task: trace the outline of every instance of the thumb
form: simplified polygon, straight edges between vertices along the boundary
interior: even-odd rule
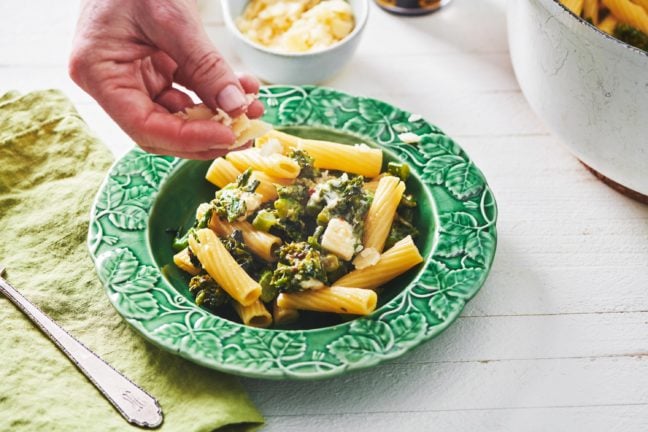
[[[174,76],[175,81],[196,93],[203,102],[213,110],[220,108],[230,114],[237,115],[243,113],[248,104],[244,91],[237,77],[221,54],[211,43],[199,20],[178,20],[180,21],[158,33],[159,40],[153,41],[174,60],[178,66]]]

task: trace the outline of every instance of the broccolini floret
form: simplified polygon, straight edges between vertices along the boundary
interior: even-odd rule
[[[633,27],[627,24],[623,23],[618,23],[613,31],[613,35],[618,39],[631,45],[648,52],[648,35]]]
[[[249,169],[237,177],[236,182],[228,185],[216,192],[215,197],[211,202],[212,209],[217,213],[220,218],[225,219],[230,222],[239,220],[257,208],[261,202],[259,195],[255,193],[260,181],[251,178],[252,171]]]
[[[279,259],[276,270],[273,273],[270,284],[279,292],[295,292],[302,291],[307,289],[320,288],[328,282],[327,276],[322,264],[320,252],[305,242],[285,243],[279,250]]]
[[[195,297],[196,304],[204,306],[210,309],[214,310],[228,302],[230,297],[216,282],[209,274],[204,273],[192,277],[189,283],[189,290]]]
[[[314,159],[310,156],[304,151],[300,149],[294,149],[287,155],[296,161],[300,167],[299,179],[313,179],[320,176],[320,170],[314,167],[313,164]]]

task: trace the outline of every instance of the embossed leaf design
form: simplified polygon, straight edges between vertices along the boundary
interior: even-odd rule
[[[148,292],[129,294],[122,293],[118,293],[116,301],[118,309],[125,317],[135,319],[142,320],[149,319],[157,315],[159,311],[159,307],[152,294]]]
[[[435,260],[431,260],[426,269],[420,278],[419,283],[414,286],[413,290],[418,296],[422,296],[426,294],[430,295],[433,292],[442,288],[445,275],[449,269],[444,264]]]
[[[147,209],[151,207],[153,200],[155,189],[149,186],[145,185],[139,186],[133,186],[126,190],[126,199],[130,204],[134,204],[145,209]]]
[[[297,95],[286,99],[280,104],[278,112],[278,117],[282,124],[305,124],[312,112],[312,105],[309,99],[301,95]]]
[[[141,230],[146,227],[147,219],[147,212],[138,206],[132,205],[125,205],[119,207],[111,212],[108,217],[111,223],[118,228],[131,231],[136,230]]]
[[[465,300],[471,297],[475,293],[481,279],[483,272],[479,269],[468,268],[468,269],[455,270],[447,273],[444,280],[444,288],[446,291],[447,295],[461,298]]]
[[[476,218],[470,214],[465,212],[457,212],[455,213],[447,213],[440,216],[441,227],[445,232],[457,235],[466,235],[476,231],[477,222]]]
[[[123,283],[129,280],[132,275],[136,272],[139,263],[133,253],[128,249],[122,248],[124,249],[117,249],[104,253],[98,258],[99,266],[99,273],[103,280],[105,280],[108,285],[111,286]]]
[[[165,178],[167,176],[172,166],[170,162],[163,158],[162,157],[150,156],[150,168],[141,172],[142,176],[147,183],[152,187],[158,187],[164,177]]]
[[[154,157],[140,151],[135,151],[134,153],[130,154],[115,167],[115,174],[125,176],[136,175],[140,175],[149,168],[150,159]]]
[[[435,256],[446,257],[453,257],[461,255],[464,253],[465,237],[442,231],[440,231],[435,251]]]
[[[393,335],[389,326],[385,323],[381,321],[359,320],[352,323],[349,333],[328,345],[329,350],[341,360],[354,363],[365,361],[377,355],[386,353],[393,344]]]
[[[104,210],[109,210],[114,208],[118,206],[123,200],[125,195],[125,191],[121,185],[115,181],[109,180],[107,185],[100,192],[96,205],[97,209]]]
[[[113,285],[114,290],[118,292],[129,294],[150,291],[155,285],[159,278],[159,272],[155,267],[147,266],[140,266],[137,271],[136,276],[124,283]]]
[[[481,265],[484,266],[486,262],[487,256],[495,247],[495,238],[487,231],[480,230],[470,234],[466,242],[465,249],[466,254],[471,258]]]
[[[471,162],[464,162],[453,166],[449,169],[446,175],[446,180],[445,184],[449,191],[457,198],[461,200],[464,200],[481,192],[484,186],[484,185],[481,175]]]
[[[304,356],[307,348],[305,338],[302,332],[290,336],[284,333],[278,333],[273,339],[270,345],[270,350],[273,356],[279,361],[285,362],[294,361]]]
[[[428,183],[435,184],[443,184],[445,181],[446,173],[455,165],[462,163],[463,160],[458,156],[454,155],[442,155],[434,157],[428,161],[423,169],[424,176],[423,177]]]
[[[422,137],[418,146],[424,154],[425,153],[429,158],[440,156],[449,155],[459,156],[462,161],[465,159],[460,148],[456,145],[452,139],[441,133],[431,133]]]
[[[220,338],[223,336],[213,331],[213,326],[209,324],[212,320],[207,317],[201,317],[194,325],[190,332],[185,335],[180,346],[185,348],[189,351],[212,359],[219,362],[222,358],[222,349],[223,345]]]
[[[436,294],[430,299],[429,304],[430,311],[439,322],[442,322],[455,315],[463,306],[463,300],[453,297],[448,296],[444,293],[441,292]]]
[[[182,338],[188,334],[189,330],[184,324],[178,323],[167,323],[169,324],[164,324],[154,329],[152,332],[153,335],[167,342],[173,346],[178,347],[182,340]]]
[[[427,326],[426,322],[422,314],[417,312],[412,312],[399,316],[388,323],[391,328],[394,336],[395,343],[400,344],[418,340],[423,333],[424,335]]]

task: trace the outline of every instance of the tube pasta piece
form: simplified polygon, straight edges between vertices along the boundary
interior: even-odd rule
[[[373,248],[382,253],[398,206],[405,190],[405,184],[396,177],[392,176],[385,176],[380,179],[371,205],[366,216],[363,239],[363,246],[366,248]]]
[[[222,157],[219,157],[213,161],[208,170],[205,177],[208,181],[221,189],[230,183],[234,182],[237,178],[243,172],[238,169],[230,162]]]
[[[590,19],[593,25],[597,26],[599,22],[599,0],[584,0],[583,5],[583,9],[582,13],[584,19]]]
[[[373,290],[407,271],[424,260],[423,259],[412,239],[411,236],[407,236],[381,255],[380,260],[374,265],[361,270],[353,270],[336,281],[332,286],[344,286],[371,289]]]
[[[226,157],[236,168],[242,171],[250,167],[255,170],[262,171],[272,176],[282,178],[289,178],[294,179],[299,175],[300,167],[296,161],[281,154],[273,154],[265,156],[256,148],[252,148],[244,150],[229,153]]]
[[[629,0],[603,0],[603,3],[619,21],[626,23],[644,33],[648,34],[648,12],[642,7],[633,3]]]
[[[276,325],[288,324],[296,321],[299,317],[299,312],[295,309],[284,308],[277,305],[276,300],[273,304],[273,320]]]
[[[281,142],[285,154],[294,148],[304,149],[314,160],[313,165],[317,168],[339,170],[368,177],[374,177],[380,174],[383,156],[381,150],[371,148],[365,145],[358,145],[354,146],[319,140],[303,139],[274,130],[256,139],[256,146],[263,147],[271,138]]]
[[[173,256],[173,260],[174,264],[182,270],[188,273],[193,276],[200,273],[200,269],[195,266],[191,261],[187,247],[181,251],[177,253]]]
[[[648,0],[633,0],[636,4],[642,7],[648,12]]]
[[[583,0],[562,0],[562,4],[568,9],[578,16],[580,16],[583,8]]]
[[[376,292],[368,289],[352,288],[341,286],[334,287],[326,287],[314,290],[309,290],[296,293],[280,293],[277,299],[277,304],[279,307],[314,311],[361,315],[366,315],[374,311],[377,303],[377,297]]]
[[[248,306],[255,302],[259,297],[261,293],[261,286],[248,275],[237,263],[213,231],[209,229],[201,229],[196,232],[197,239],[192,235],[189,236],[189,245],[194,254],[197,256],[203,267],[212,278],[232,297],[238,302],[244,306]]]
[[[616,26],[617,26],[618,22],[618,20],[613,16],[614,15],[608,14],[604,20],[600,22],[598,26],[600,30],[608,34],[612,35]]]
[[[233,303],[233,307],[243,323],[243,324],[254,327],[263,328],[269,327],[273,321],[272,316],[265,306],[260,300],[257,300],[248,306],[244,306],[236,302]]]
[[[363,187],[365,191],[373,193],[377,190],[378,185],[379,181],[376,181],[372,180],[372,181],[364,183]]]
[[[252,179],[258,180],[260,182],[258,187],[256,193],[260,194],[262,198],[262,202],[265,202],[277,199],[278,196],[277,191],[277,185],[281,185],[283,186],[288,185],[292,183],[292,179],[284,179],[271,176],[262,171],[252,171]]]
[[[214,213],[209,221],[209,227],[213,230],[220,236],[225,236],[229,235],[235,230],[241,231],[245,245],[248,246],[253,253],[268,262],[273,262],[277,259],[274,255],[274,249],[282,242],[280,238],[266,232],[255,229],[249,222],[245,221],[234,222],[230,223],[222,220]]]

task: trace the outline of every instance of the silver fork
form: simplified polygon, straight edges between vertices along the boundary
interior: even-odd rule
[[[4,266],[0,263],[0,291],[26,315],[33,323],[37,325],[96,387],[128,422],[141,427],[155,428],[162,424],[163,420],[162,412],[157,400],[136,385],[105,362],[68,333],[8,283],[3,277],[5,270]]]

